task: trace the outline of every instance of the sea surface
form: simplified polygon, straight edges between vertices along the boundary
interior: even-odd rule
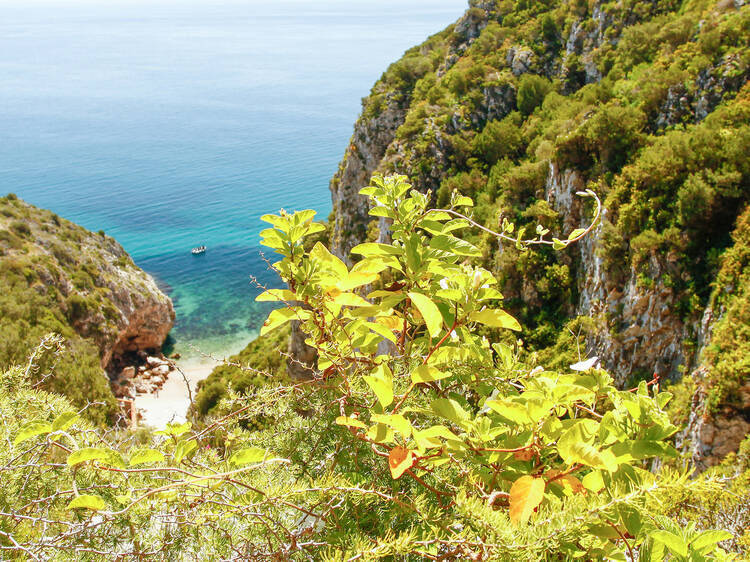
[[[312,208],[325,220],[331,208],[328,184],[347,146],[361,101],[382,72],[408,48],[455,21],[466,8],[466,0],[233,0],[229,1],[165,0],[0,0],[0,194],[9,192],[93,230],[115,236],[142,268],[151,273],[174,300],[178,317],[172,335],[174,350],[184,354],[236,352],[253,338],[266,312],[253,302],[259,285],[278,284],[258,248],[261,214]],[[189,249],[200,244],[209,247],[204,256],[192,256]]]

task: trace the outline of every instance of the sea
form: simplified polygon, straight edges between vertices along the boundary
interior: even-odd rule
[[[311,208],[324,220],[332,210],[328,186],[348,143],[364,97],[388,65],[410,48],[455,21],[468,6],[465,0],[0,0],[0,193],[12,192],[30,203],[48,209],[87,228],[114,236],[172,298],[178,316],[169,340],[170,352],[222,356],[238,351],[255,336],[268,310],[253,302],[261,287],[280,283],[269,267],[275,255],[259,247],[262,214]],[[192,256],[191,247],[206,245],[205,254]]]

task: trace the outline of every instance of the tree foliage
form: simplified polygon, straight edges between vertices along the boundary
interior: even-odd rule
[[[681,525],[657,515],[679,507],[686,494],[719,494],[725,483],[712,477],[689,481],[687,469],[651,471],[653,459],[667,460],[676,454],[668,439],[676,432],[664,409],[671,395],[644,382],[631,392],[615,389],[611,377],[588,360],[557,371],[523,363],[515,346],[518,321],[504,310],[495,278],[485,269],[472,264],[479,250],[458,234],[473,223],[464,213],[473,201],[456,195],[446,209],[429,209],[427,197],[411,189],[403,177],[377,178],[364,191],[372,201],[371,215],[391,220],[391,243],[365,243],[352,250],[361,259],[351,268],[319,243],[307,250],[304,238],[322,229],[310,211],[264,216],[263,243],[282,256],[274,266],[289,288],[270,290],[257,298],[282,302],[263,325],[265,334],[297,319],[318,355],[310,380],[263,385],[251,396],[237,397],[231,413],[195,429],[188,423],[136,434],[95,432],[64,399],[31,389],[18,369],[0,376],[0,466],[5,494],[0,495],[0,547],[15,558],[96,559],[370,559],[495,560],[626,559],[639,550],[643,559],[731,559],[717,543],[733,538],[729,533]],[[562,249],[586,234],[593,224],[557,239],[541,229],[536,237],[509,236],[514,229],[507,223],[499,238],[524,248],[547,245]],[[275,421],[263,430],[243,431],[242,422],[262,413]]]

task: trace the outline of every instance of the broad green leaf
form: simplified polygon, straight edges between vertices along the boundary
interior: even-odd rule
[[[82,508],[97,511],[104,509],[106,505],[104,501],[101,497],[87,494],[76,496],[76,497],[68,503],[67,509],[73,509]]]
[[[68,429],[80,419],[80,417],[77,413],[73,412],[65,412],[56,417],[52,424],[52,431],[64,431]]]
[[[149,463],[160,462],[164,461],[165,457],[161,452],[155,449],[141,449],[134,452],[131,456],[129,461],[129,465],[132,466]]]
[[[260,331],[260,335],[264,335],[269,332],[283,325],[292,320],[297,318],[300,311],[299,307],[285,307],[271,311],[268,317],[264,323]]]
[[[445,439],[455,441],[460,441],[460,438],[456,435],[449,429],[444,426],[440,425],[435,425],[427,428],[419,432],[423,438],[433,438],[440,437]]]
[[[392,330],[387,327],[382,323],[378,322],[366,322],[365,325],[371,330],[381,336],[387,339],[393,343],[397,343],[398,340]]]
[[[694,549],[700,551],[713,546],[722,541],[733,539],[733,534],[723,530],[707,530],[709,531],[704,531],[696,538],[690,542],[690,546]]]
[[[253,447],[242,449],[232,454],[229,460],[229,463],[236,466],[244,466],[249,464],[262,462],[266,458],[269,456],[268,452],[264,449]]]
[[[429,365],[421,365],[411,372],[411,381],[416,384],[421,383],[437,381],[451,376],[450,371],[441,371]]]
[[[52,431],[52,424],[42,420],[33,420],[33,421],[26,423],[21,429],[14,441],[14,445],[16,445],[35,436],[39,435],[46,434]]]
[[[558,444],[558,451],[560,455],[568,465],[581,464],[596,468],[604,468],[608,470],[612,469],[616,470],[617,465],[612,466],[597,448],[585,442],[568,442],[565,446]]]
[[[601,452],[591,444],[595,436],[598,432],[599,424],[592,419],[583,419],[578,421],[562,434],[557,444],[559,454],[569,466],[578,463],[597,468],[604,468],[611,471],[618,470],[614,455],[611,451]]]
[[[186,441],[180,441],[175,448],[174,455],[174,462],[178,464],[185,458],[186,458],[197,449],[198,444],[195,440],[191,439]]]
[[[454,400],[441,398],[432,401],[431,406],[431,410],[436,414],[444,418],[454,422],[460,425],[464,423],[469,417],[468,413]]]
[[[688,546],[681,537],[664,530],[655,530],[650,533],[651,538],[663,544],[672,552],[684,557],[688,555]]]
[[[324,245],[317,241],[309,255],[310,260],[318,266],[330,271],[339,279],[345,279],[348,275],[348,268],[340,259],[332,254]]]
[[[392,442],[394,439],[394,433],[392,429],[384,424],[378,423],[368,429],[367,433],[367,437],[376,443]]]
[[[541,478],[536,478],[530,475],[525,475],[516,480],[511,487],[509,499],[510,509],[509,513],[512,524],[515,526],[527,521],[533,512],[539,505],[543,499],[545,487],[545,481]]]
[[[412,426],[410,421],[400,414],[385,415],[373,414],[371,417],[372,421],[385,424],[397,431],[407,438],[412,434]]]
[[[532,421],[527,408],[522,405],[509,400],[497,401],[499,400],[487,400],[484,405],[490,408],[504,418],[517,424],[524,425],[531,423]]]
[[[358,295],[354,293],[348,292],[343,293],[338,293],[333,296],[333,302],[340,305],[345,306],[355,307],[372,306],[372,304]]]
[[[395,214],[393,210],[387,208],[382,206],[378,206],[370,209],[368,215],[373,216],[391,218],[395,218]]]
[[[620,538],[620,536],[615,528],[609,525],[601,525],[593,524],[588,526],[588,532],[597,537],[603,538],[608,540]]]
[[[295,293],[286,289],[271,289],[265,291],[256,297],[256,302],[287,302],[294,301],[296,297]]]
[[[585,229],[580,228],[574,230],[570,233],[568,237],[568,241],[572,240],[583,234],[585,231]]]
[[[481,250],[472,244],[454,236],[446,235],[437,235],[439,236],[434,236],[430,242],[430,248],[447,252],[455,255],[470,256],[476,257],[482,255]]]
[[[557,238],[553,238],[553,249],[556,250],[561,250],[566,248],[566,244],[562,241]]]
[[[401,249],[390,245],[377,243],[363,243],[352,248],[351,253],[361,255],[365,257],[380,256],[397,256],[403,253]]]
[[[475,206],[473,201],[470,197],[464,196],[460,196],[456,198],[454,202],[453,201],[454,206],[464,206],[471,207]]]
[[[376,395],[381,406],[385,408],[391,404],[394,398],[393,393],[393,384],[392,375],[387,367],[381,365],[374,371],[372,376],[364,376],[363,378]]]
[[[492,347],[503,362],[503,367],[510,370],[513,366],[514,361],[513,358],[513,350],[507,345],[503,343],[493,343]]]
[[[336,424],[348,427],[363,428],[363,429],[367,427],[365,423],[356,418],[344,416],[338,416],[335,421]]]
[[[98,460],[106,460],[110,459],[113,452],[109,449],[103,448],[92,448],[83,448],[73,452],[68,456],[67,463],[70,466],[74,466],[83,462]]]
[[[471,313],[469,317],[470,320],[482,323],[491,327],[508,329],[516,331],[521,331],[521,327],[516,319],[502,309],[484,309],[484,310]]]
[[[378,277],[378,273],[360,272],[350,272],[346,277],[339,282],[336,286],[340,291],[348,291],[352,289],[373,283]]]
[[[426,324],[431,337],[435,337],[441,333],[443,323],[442,316],[438,308],[430,298],[422,294],[414,292],[409,292],[408,295],[412,302],[417,308],[422,316]]]
[[[597,470],[595,470],[584,476],[582,480],[582,484],[586,489],[591,491],[595,493],[599,491],[604,488],[604,483],[601,472]]]

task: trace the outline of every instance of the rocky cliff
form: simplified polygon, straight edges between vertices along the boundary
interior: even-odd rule
[[[57,332],[68,340],[69,352],[41,364],[41,377],[47,376],[53,387],[80,402],[104,400],[110,414],[114,403],[105,372],[120,356],[130,351],[158,350],[172,327],[175,315],[170,299],[160,291],[153,279],[135,265],[122,247],[112,238],[102,233],[92,233],[50,212],[32,206],[10,195],[0,200],[0,273],[5,293],[0,303],[0,353],[1,366],[23,363],[45,333]]]
[[[750,142],[750,8],[742,1],[710,1],[529,2],[519,1],[473,1],[465,15],[454,25],[411,50],[389,68],[366,99],[351,142],[331,186],[333,201],[333,248],[344,258],[355,244],[384,235],[384,226],[369,218],[365,200],[356,194],[374,172],[405,172],[418,189],[432,192],[437,204],[446,205],[455,189],[475,198],[474,219],[496,229],[502,216],[530,229],[538,224],[564,234],[591,219],[591,210],[574,192],[591,187],[605,202],[604,218],[594,235],[566,253],[522,253],[479,235],[475,241],[485,248],[485,262],[503,282],[507,305],[530,327],[524,335],[528,350],[546,361],[563,363],[571,357],[560,350],[579,344],[587,354],[598,355],[623,386],[656,375],[694,394],[677,405],[684,422],[691,416],[692,444],[716,441],[699,434],[747,422],[747,368],[726,366],[725,334],[714,331],[728,312],[715,304],[722,265],[745,241],[735,230],[738,218],[750,199],[750,173],[746,157]],[[733,335],[734,346],[750,352],[747,332]],[[694,446],[695,456],[711,457],[710,446]]]

